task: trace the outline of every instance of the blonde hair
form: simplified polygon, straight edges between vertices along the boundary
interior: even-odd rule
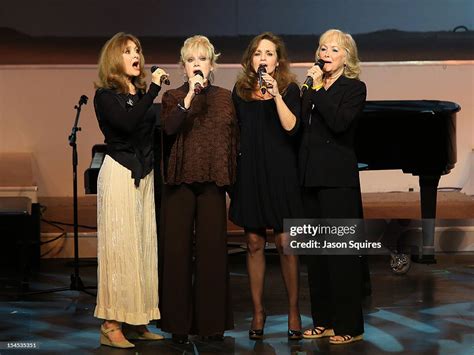
[[[95,88],[104,88],[116,90],[117,92],[124,93],[129,93],[129,88],[125,71],[124,62],[122,54],[129,40],[133,42],[137,47],[139,51],[139,56],[140,72],[139,76],[132,78],[132,83],[138,90],[145,90],[146,86],[144,68],[144,57],[142,51],[141,45],[137,37],[123,32],[120,32],[116,34],[105,43],[101,50],[98,63],[99,71],[99,80],[94,83]]]
[[[221,53],[216,53],[213,45],[207,37],[200,35],[196,35],[186,39],[180,51],[180,64],[184,67],[186,60],[189,56],[191,51],[196,50],[200,52],[206,56],[210,61],[212,66],[215,66],[217,60]]]
[[[343,75],[349,78],[358,79],[361,71],[360,66],[360,61],[358,57],[358,53],[356,44],[352,36],[337,29],[331,29],[324,32],[320,37],[318,47],[315,54],[316,61],[319,59],[319,54],[321,46],[328,42],[329,40],[333,39],[339,46],[345,50],[346,56],[346,61],[344,69]]]

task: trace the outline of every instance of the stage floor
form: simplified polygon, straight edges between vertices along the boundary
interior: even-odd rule
[[[253,354],[303,354],[326,353],[348,354],[352,353],[372,355],[387,354],[472,354],[474,347],[474,260],[472,255],[438,255],[438,264],[432,265],[413,264],[411,270],[405,276],[396,276],[390,270],[387,257],[374,257],[370,259],[372,284],[372,296],[367,299],[364,307],[365,319],[365,340],[351,345],[337,346],[330,345],[327,340],[306,340],[289,342],[286,337],[287,324],[286,307],[286,297],[281,278],[277,256],[270,253],[267,259],[267,270],[265,302],[268,315],[264,340],[255,342],[248,339],[248,329],[250,324],[251,308],[244,254],[230,255],[230,263],[235,329],[225,333],[224,342],[206,342],[193,337],[190,345],[175,345],[170,339],[170,334],[163,333],[167,340],[156,342],[137,342],[135,352],[142,354]],[[24,352],[5,350],[9,342],[34,342],[40,350],[26,353],[63,354],[106,354],[131,353],[98,345],[100,320],[93,318],[95,299],[87,294],[69,291],[27,297],[20,301],[8,297],[3,289],[0,304],[0,354],[10,353],[19,354]],[[42,260],[42,269],[31,284],[32,289],[46,289],[56,287],[69,286],[69,276],[73,271],[66,260]],[[301,289],[300,298],[303,327],[311,326],[309,298],[304,266],[301,273]],[[85,285],[96,285],[96,265],[82,266],[79,273]],[[152,326],[152,330],[160,332]]]

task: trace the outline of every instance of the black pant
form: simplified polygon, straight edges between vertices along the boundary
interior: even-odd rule
[[[161,237],[160,257],[162,268],[160,284],[161,292],[160,308],[161,314],[161,329],[170,333],[184,334],[212,335],[233,328],[233,321],[230,297],[229,278],[227,259],[227,227],[225,191],[213,183],[194,183],[175,186],[166,185],[163,190]],[[193,251],[193,240],[195,243]]]
[[[356,255],[314,255],[305,257],[307,264],[311,303],[311,310],[314,326],[322,326],[328,328],[334,328],[336,335],[358,335],[364,333],[364,327],[362,309],[362,287],[363,279],[362,268],[363,259]],[[305,189],[304,200],[307,218],[363,218],[360,188],[320,188],[312,187]]]

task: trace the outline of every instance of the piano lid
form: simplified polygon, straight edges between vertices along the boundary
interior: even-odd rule
[[[456,113],[462,108],[456,103],[447,101],[427,100],[380,100],[382,101],[375,100],[373,101],[367,101],[363,112],[381,112],[379,113],[394,111],[412,113]]]
[[[359,162],[367,165],[368,170],[400,169],[405,173],[410,173],[414,175],[440,176],[449,173],[456,163],[456,113],[460,110],[460,106],[456,103],[446,101],[426,100],[396,100],[391,101],[367,101],[363,113],[360,118],[355,141],[356,154]]]

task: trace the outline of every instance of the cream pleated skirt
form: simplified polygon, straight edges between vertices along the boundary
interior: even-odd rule
[[[139,187],[135,187],[130,171],[107,155],[99,172],[97,187],[98,237],[98,281],[97,304],[95,309],[94,316],[103,319],[124,322],[135,325],[146,324],[151,320],[160,318],[160,313],[158,307],[158,293],[157,238],[155,214],[153,171],[141,180]]]

